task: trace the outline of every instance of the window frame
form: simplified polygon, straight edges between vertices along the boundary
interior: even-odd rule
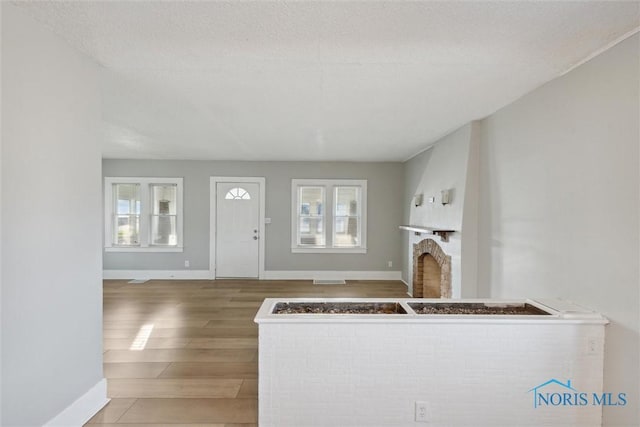
[[[346,219],[346,225],[348,229],[349,219],[355,216],[358,226],[358,230],[357,239],[362,243],[362,208],[361,204],[362,196],[362,187],[358,185],[334,185],[332,188],[333,209],[332,210],[332,243],[335,248],[358,248],[363,245],[355,246],[344,246],[336,245],[336,241],[337,233],[336,234],[337,219],[340,218]],[[341,188],[351,188],[356,189],[358,202],[356,215],[338,215],[336,210],[338,199],[338,190]]]
[[[326,215],[327,199],[327,187],[320,185],[299,185],[296,187],[297,195],[294,209],[296,217],[292,220],[295,222],[295,230],[296,230],[294,246],[297,248],[311,249],[318,248],[325,248],[327,240],[327,219]],[[303,245],[299,243],[301,239],[300,232],[300,221],[303,217],[312,218],[320,218],[323,224],[322,235],[323,245]],[[322,214],[311,214],[311,210],[309,215],[302,215],[300,212],[300,200],[302,192],[302,186],[311,189],[320,189],[322,194]]]
[[[367,179],[292,179],[291,196],[291,253],[338,253],[367,254]],[[359,223],[360,245],[355,247],[334,246],[335,224],[335,187],[359,187]],[[319,246],[299,245],[299,215],[300,187],[324,187],[323,228],[325,246]]]
[[[104,252],[183,252],[183,225],[184,221],[183,214],[183,178],[151,177],[104,177]],[[114,244],[113,233],[115,207],[113,184],[138,184],[140,188],[140,203],[139,246],[121,246]],[[151,185],[176,185],[176,222],[177,244],[169,246],[165,245],[155,245],[150,242],[151,236],[152,196]]]

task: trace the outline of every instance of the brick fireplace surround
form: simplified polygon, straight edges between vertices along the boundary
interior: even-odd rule
[[[442,249],[434,239],[425,239],[413,245],[413,298],[451,298],[452,291],[451,276],[451,256],[445,254]]]

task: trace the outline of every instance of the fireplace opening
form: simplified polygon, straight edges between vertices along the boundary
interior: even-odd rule
[[[414,249],[413,260],[414,264],[413,281],[413,298],[451,298],[452,291],[451,278],[451,257],[445,254],[437,242],[432,239],[425,239],[414,245]]]
[[[434,257],[429,254],[425,254],[420,257],[420,262],[422,262],[423,278],[423,282],[422,286],[423,290],[423,298],[441,298],[441,269]]]

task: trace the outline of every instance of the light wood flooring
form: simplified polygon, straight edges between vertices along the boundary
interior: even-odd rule
[[[312,285],[310,281],[252,281],[246,280],[188,281],[150,281],[143,284],[129,284],[125,281],[104,281],[104,373],[108,383],[108,392],[111,402],[90,420],[86,426],[147,427],[151,426],[232,427],[251,427],[257,425],[257,344],[258,329],[253,319],[264,298],[271,297],[407,297],[405,284],[397,281],[349,281],[347,285]]]

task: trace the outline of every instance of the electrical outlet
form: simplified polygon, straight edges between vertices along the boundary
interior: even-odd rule
[[[388,261],[388,266],[389,268],[393,267],[393,263],[392,261]]]
[[[415,421],[418,422],[423,422],[425,423],[429,421],[429,412],[428,403],[423,401],[416,401],[415,404]]]
[[[189,260],[185,260],[184,262],[184,266],[187,268],[191,267],[190,266],[190,262]]]

